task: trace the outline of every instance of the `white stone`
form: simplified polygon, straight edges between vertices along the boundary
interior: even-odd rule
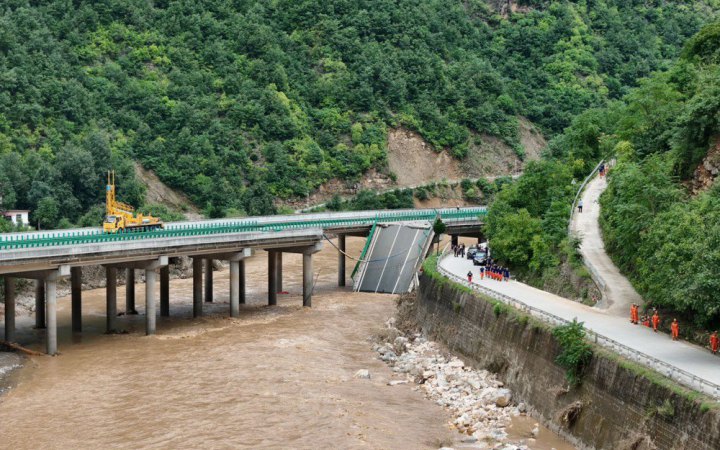
[[[360,369],[355,373],[354,378],[363,379],[370,379],[371,375],[368,369]]]

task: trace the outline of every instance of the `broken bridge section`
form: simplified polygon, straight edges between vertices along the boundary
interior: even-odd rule
[[[431,225],[427,223],[409,223],[407,224],[378,224],[371,233],[367,246],[355,271],[353,287],[355,291],[396,294],[409,292],[415,280],[416,273],[432,243],[434,236]]]

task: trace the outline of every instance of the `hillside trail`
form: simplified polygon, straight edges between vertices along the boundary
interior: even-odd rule
[[[599,223],[600,209],[599,198],[607,187],[606,177],[596,176],[586,187],[582,195],[583,207],[583,213],[574,210],[571,231],[581,239],[580,252],[586,265],[596,280],[603,295],[602,299],[597,303],[596,308],[605,310],[610,314],[618,316],[628,316],[631,303],[642,304],[643,300],[626,277],[621,274],[606,252]]]

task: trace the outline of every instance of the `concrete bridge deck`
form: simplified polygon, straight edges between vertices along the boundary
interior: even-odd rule
[[[5,340],[12,343],[15,330],[15,278],[36,279],[36,328],[47,328],[46,345],[48,354],[57,354],[56,292],[58,279],[70,276],[72,296],[72,328],[75,333],[82,331],[82,267],[90,265],[104,265],[107,278],[107,333],[116,331],[117,309],[116,281],[118,269],[126,270],[128,282],[133,288],[127,289],[125,314],[135,314],[134,278],[136,270],[144,270],[146,281],[146,312],[146,334],[154,334],[156,317],[155,288],[158,269],[160,273],[160,316],[169,316],[169,257],[188,256],[193,259],[193,316],[202,316],[204,271],[204,300],[211,303],[213,296],[212,261],[218,259],[230,262],[230,316],[236,317],[245,298],[245,276],[244,259],[251,254],[252,249],[268,250],[268,305],[277,305],[277,293],[282,290],[282,253],[303,253],[303,306],[311,306],[312,280],[312,255],[321,249],[325,233],[338,235],[338,286],[345,286],[345,235],[367,236],[373,226],[379,223],[432,223],[438,216],[446,223],[448,233],[467,236],[479,236],[481,220],[486,208],[469,208],[346,212],[215,220],[166,224],[165,229],[140,233],[104,234],[101,229],[79,229],[47,232],[0,234],[0,274],[5,278]]]

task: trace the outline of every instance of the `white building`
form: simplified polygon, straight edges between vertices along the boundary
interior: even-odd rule
[[[29,210],[10,210],[0,213],[9,220],[15,225],[28,226],[30,225],[29,220]]]

